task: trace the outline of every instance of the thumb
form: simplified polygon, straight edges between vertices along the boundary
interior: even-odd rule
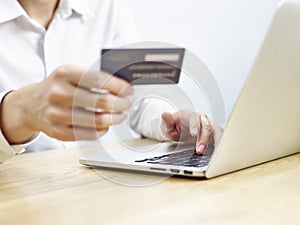
[[[172,114],[168,113],[169,112],[164,112],[161,117],[162,119],[162,124],[166,130],[166,131],[173,130],[175,126],[175,121],[176,123],[175,119]]]

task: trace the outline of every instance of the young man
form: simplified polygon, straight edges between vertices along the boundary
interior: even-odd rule
[[[131,14],[125,0],[120,0],[14,0],[0,2],[0,84],[1,118],[0,149],[0,163],[24,150],[46,149],[63,147],[58,140],[68,141],[81,140],[94,140],[105,134],[110,126],[122,122],[126,116],[125,112],[130,108],[131,103],[128,97],[133,93],[133,88],[127,82],[101,71],[85,71],[98,59],[101,48],[122,46],[138,40]],[[160,140],[168,138],[172,140],[179,140],[179,136],[193,137],[193,141],[198,135],[198,153],[203,153],[208,143],[208,139],[212,131],[210,121],[204,116],[193,113],[188,115],[182,114],[187,120],[184,125],[180,124],[178,113],[173,115],[166,113],[162,117],[164,122],[159,122],[162,132],[155,137]],[[143,134],[145,129],[139,125],[146,121],[151,121],[151,114],[147,113],[146,106],[141,106],[138,110],[140,114],[140,121],[134,129]],[[92,92],[91,89],[103,89],[108,90],[109,94]],[[87,108],[104,109],[108,113],[96,113]],[[188,131],[182,128],[186,126],[191,127]],[[157,102],[149,102],[148,106],[152,104],[157,105]]]

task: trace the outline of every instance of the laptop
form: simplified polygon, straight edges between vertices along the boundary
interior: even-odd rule
[[[202,156],[195,155],[195,146],[191,145],[172,143],[161,143],[140,148],[140,151],[128,151],[125,146],[119,150],[106,153],[93,155],[84,157],[79,160],[81,164],[92,167],[99,167],[109,169],[121,169],[202,178],[211,178],[280,158],[300,152],[300,1],[287,1],[280,4],[242,90],[224,130],[222,139],[217,147],[209,146],[206,154]]]

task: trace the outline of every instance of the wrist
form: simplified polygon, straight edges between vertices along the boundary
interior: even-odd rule
[[[27,102],[24,99],[24,95],[22,94],[22,90],[18,91],[13,91],[6,94],[2,100],[1,105],[1,128],[2,132],[6,139],[10,144],[22,144],[27,142],[33,139],[37,134],[32,128],[28,119],[26,111],[26,106]]]

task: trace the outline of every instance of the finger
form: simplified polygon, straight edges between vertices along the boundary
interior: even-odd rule
[[[189,114],[188,119],[190,135],[193,137],[198,137],[200,129],[200,120],[199,115],[200,114],[196,113],[193,112]]]
[[[94,128],[98,130],[108,129],[111,126],[116,125],[121,123],[126,119],[127,115],[123,113],[89,113],[91,114],[84,112],[83,113],[79,113],[78,116],[73,114],[73,123],[74,125],[78,125],[84,127],[89,127]],[[86,114],[88,115],[83,115]]]
[[[52,137],[59,140],[65,141],[69,141],[88,140],[95,140],[101,137],[109,131],[107,130],[99,130],[91,129],[83,127],[72,127],[60,126],[56,126],[58,127],[54,127],[49,131],[43,131],[47,134],[51,137]]]
[[[108,111],[116,111],[120,112],[122,111],[126,111],[132,106],[130,99],[127,97],[116,96],[108,93],[104,94],[96,93],[84,88],[76,87],[70,84],[60,83],[52,86],[51,88],[48,99],[51,104],[57,105],[73,107],[85,107],[102,109]]]
[[[176,124],[176,123],[175,119],[173,115],[167,112],[164,112],[161,117],[162,119],[163,124],[165,127],[166,131],[169,131],[174,129]]]
[[[209,139],[212,132],[212,126],[210,121],[206,115],[200,115],[201,123],[201,127],[199,135],[197,139],[196,149],[196,153],[200,155],[204,155],[207,148],[209,143]]]
[[[102,89],[107,90],[112,93],[116,95],[127,96],[133,94],[133,88],[129,83],[124,80],[102,71],[87,71],[81,68],[73,66],[67,66],[63,66],[57,69],[53,73],[53,77],[60,79],[65,79],[69,82],[75,86],[80,86],[88,89],[92,89],[94,88],[102,90]]]
[[[214,143],[215,147],[218,147],[221,141],[223,134],[224,131],[222,127],[220,126],[213,126],[213,133]]]
[[[91,108],[102,109],[108,111],[115,111],[120,112],[129,110],[132,104],[129,98],[127,97],[120,97],[110,94],[104,94],[94,93],[88,90],[80,88],[77,88],[76,93],[73,104],[73,106],[78,107],[87,107]]]
[[[95,88],[102,90],[107,90],[111,93],[118,96],[128,96],[133,94],[134,90],[132,86],[126,81],[111,74],[102,71],[100,72],[90,72],[90,76],[92,80],[96,80],[94,87]]]
[[[162,123],[161,128],[165,136],[171,140],[175,141],[179,141],[180,139],[180,134],[181,132],[179,127],[177,124],[179,120],[178,114],[177,113],[173,114],[173,115],[167,112],[166,112],[162,114]]]
[[[72,110],[73,109],[54,108],[53,106],[52,109],[48,111],[48,118],[50,122],[51,126],[76,126],[83,127],[91,129],[99,130],[108,129],[110,126],[118,124],[122,122],[126,119],[126,114],[120,113],[96,113],[92,111],[85,110],[76,108]]]

